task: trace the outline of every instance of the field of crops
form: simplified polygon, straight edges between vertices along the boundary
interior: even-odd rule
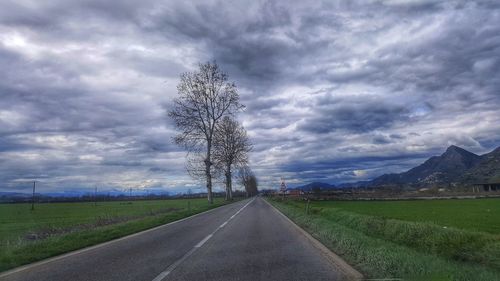
[[[329,247],[370,278],[402,278],[413,280],[500,280],[500,199],[437,200],[393,201],[322,201],[307,203],[300,200],[282,200],[275,197],[271,202],[289,217]]]
[[[454,227],[467,230],[488,232],[494,234],[500,234],[500,198],[491,198],[489,199],[471,199],[449,200],[424,200],[402,201],[335,201],[313,202],[312,205],[319,208],[337,208],[356,213],[381,217],[397,219],[408,221],[425,222],[434,223],[446,227]]]
[[[208,205],[207,200],[203,198],[187,200],[180,199],[174,200],[152,200],[130,201],[98,202],[95,206],[93,202],[69,203],[47,203],[37,204],[34,211],[31,211],[31,204],[0,204],[0,245],[12,240],[21,239],[27,234],[31,232],[42,231],[46,229],[60,229],[69,228],[76,225],[99,223],[104,224],[132,219],[155,214],[173,212],[188,208],[188,201],[191,208],[195,208]]]
[[[209,205],[205,198],[197,199],[151,200],[100,202],[64,203],[43,203],[35,205],[35,210],[31,211],[31,204],[0,204],[0,271],[84,247],[107,241],[176,220],[225,204],[222,198],[216,198],[213,205]]]

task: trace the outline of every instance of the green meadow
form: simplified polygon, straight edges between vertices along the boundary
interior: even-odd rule
[[[432,223],[446,227],[453,227],[466,230],[487,232],[493,234],[500,234],[500,198],[491,198],[487,199],[467,199],[445,200],[423,200],[401,201],[335,201],[313,202],[312,205],[318,208],[335,208],[360,214],[375,216],[379,217],[409,221]]]
[[[285,214],[363,273],[367,278],[403,278],[407,280],[500,280],[500,199],[385,201],[325,201],[311,202],[307,210],[307,202],[275,199],[269,201]]]

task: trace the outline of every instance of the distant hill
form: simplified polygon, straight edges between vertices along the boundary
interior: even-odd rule
[[[461,182],[466,183],[481,183],[496,182],[500,182],[500,147],[489,153],[485,154],[481,156],[481,160],[479,164],[464,173],[464,175],[460,179]]]
[[[440,156],[434,156],[430,158],[422,164],[407,171],[399,174],[386,174],[376,178],[368,184],[372,186],[395,185],[406,185],[410,184],[426,186],[454,182],[458,181],[461,176],[468,170],[478,165],[481,161],[481,157],[462,148],[452,145]]]
[[[425,187],[449,184],[467,184],[500,180],[500,147],[491,152],[480,156],[452,144],[441,156],[434,156],[425,161],[424,163],[405,172],[397,174],[385,174],[370,181],[360,182],[350,185],[361,186],[375,187],[384,186],[398,186],[406,188]]]
[[[339,183],[336,187],[340,189],[345,188],[362,187],[368,186],[371,181],[360,181],[356,182]]]
[[[311,183],[293,188],[289,188],[291,189],[307,191],[310,191],[314,189],[312,188],[319,188],[322,190],[329,189],[333,189],[337,186],[326,183],[320,182],[313,182]]]
[[[22,193],[16,192],[0,192],[0,203],[9,202],[11,202],[15,200],[26,200],[32,196],[31,194]]]
[[[31,194],[15,192],[0,192],[0,197],[30,197],[33,195]]]

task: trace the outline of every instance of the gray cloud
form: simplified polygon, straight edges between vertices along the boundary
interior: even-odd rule
[[[0,8],[0,189],[12,190],[26,189],[26,181],[37,179],[48,190],[91,188],[96,184],[112,189],[132,187],[180,190],[201,186],[184,173],[184,152],[170,142],[175,130],[164,114],[176,92],[179,73],[196,69],[197,62],[215,59],[237,84],[247,109],[240,117],[254,144],[251,161],[264,187],[273,187],[282,175],[293,185],[315,180],[334,183],[367,179],[386,172],[397,172],[409,168],[430,156],[441,153],[447,145],[456,144],[478,153],[485,152],[499,145],[500,65],[500,5],[495,1],[393,1],[389,0],[302,2],[294,1],[283,4],[270,1],[248,2],[200,1],[168,3],[149,0],[112,2],[92,1],[2,1]]]
[[[365,97],[344,99],[336,99],[329,96],[326,98],[320,98],[311,117],[305,119],[299,124],[298,129],[309,132],[321,134],[333,132],[338,130],[356,133],[370,131],[391,126],[395,122],[408,122],[409,110],[399,105],[389,104],[383,100],[374,99],[369,97]]]

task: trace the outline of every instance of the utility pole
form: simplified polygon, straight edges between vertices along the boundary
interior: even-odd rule
[[[97,206],[97,185],[95,186],[94,199],[94,206]]]
[[[32,212],[34,210],[35,196],[36,181],[33,181],[33,187],[32,200],[32,204],[31,208]]]

